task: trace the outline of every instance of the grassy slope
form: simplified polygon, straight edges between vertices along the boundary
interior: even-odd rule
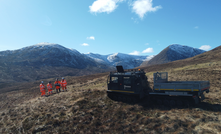
[[[69,85],[68,88],[68,92],[64,92],[47,97],[40,97],[38,82],[31,83],[25,86],[23,85],[20,86],[21,90],[0,94],[0,132],[23,133],[34,133],[38,132],[47,133],[91,133],[95,132],[108,133],[164,133],[202,133],[216,133],[221,131],[221,93],[220,89],[221,69],[221,63],[216,61],[197,64],[193,64],[172,68],[164,68],[160,70],[159,68],[151,69],[146,68],[147,72],[148,80],[153,86],[153,78],[152,73],[155,71],[169,71],[169,80],[175,81],[178,80],[210,80],[211,86],[210,93],[205,95],[206,99],[199,106],[193,107],[170,107],[155,105],[151,102],[147,103],[145,100],[137,104],[129,104],[110,100],[106,95],[106,83],[107,73],[87,76],[75,77],[67,77]]]

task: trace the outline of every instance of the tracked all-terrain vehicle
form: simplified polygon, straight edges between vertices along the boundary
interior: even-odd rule
[[[122,66],[117,66],[117,71],[115,72],[110,72],[107,82],[108,89],[107,92],[108,97],[114,100],[120,101],[131,102],[136,102],[143,98],[148,98],[155,102],[159,104],[170,105],[174,106],[175,105],[193,104],[197,104],[201,102],[201,101],[205,99],[204,94],[204,92],[209,93],[210,83],[209,81],[168,81],[168,73],[166,72],[158,72],[153,74],[154,84],[153,89],[149,87],[148,79],[145,74],[144,70],[137,69],[133,69],[125,71]]]

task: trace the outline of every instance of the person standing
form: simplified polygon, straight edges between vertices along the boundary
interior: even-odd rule
[[[63,92],[64,92],[64,88],[67,92],[67,86],[66,88],[67,84],[67,83],[64,77],[63,77],[61,81],[61,84]]]
[[[42,81],[40,85],[41,98],[43,96],[45,96],[45,87],[43,81]]]
[[[58,93],[58,89],[60,93],[60,88],[61,84],[59,80],[58,79],[57,77],[56,80],[54,83],[56,88],[56,92]]]
[[[52,85],[50,80],[48,84],[47,83],[48,95],[50,95],[52,94]]]

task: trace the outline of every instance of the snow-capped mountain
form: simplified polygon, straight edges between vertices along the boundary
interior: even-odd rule
[[[88,57],[74,49],[69,49],[62,46],[58,44],[46,43],[41,43],[13,51],[6,51],[0,52],[0,56],[6,56],[9,58],[13,58],[12,63],[16,65],[25,65],[44,66],[66,66],[75,68],[82,69],[88,66],[89,65],[93,66],[97,66],[97,63],[92,59]]]
[[[69,49],[62,46],[58,44],[48,43],[40,43],[38,44],[11,51],[4,51],[0,52],[0,59],[1,71],[0,82],[7,78],[11,80],[16,79],[16,81],[20,81],[24,80],[26,81],[35,80],[43,78],[49,78],[61,76],[74,75],[83,75],[96,73],[109,71],[109,70],[113,69],[105,64],[97,62],[93,59],[81,53],[74,49]]]
[[[117,53],[106,55],[95,54],[91,53],[87,54],[82,54],[76,50],[72,49],[66,48],[58,44],[48,43],[40,43],[38,44],[11,51],[0,51],[0,63],[1,71],[0,82],[8,81],[29,81],[38,80],[46,78],[50,78],[70,75],[73,76],[85,75],[102,72],[106,72],[112,70],[114,70],[116,65],[122,65],[126,69],[131,69],[139,66],[143,63],[148,62],[148,65],[167,63],[168,62],[188,58],[205,52],[205,51],[191,47],[174,44],[166,48],[157,55],[155,56],[140,56]]]
[[[97,54],[90,53],[86,54],[88,57],[92,58],[96,61],[100,63],[103,63],[114,67],[118,65],[122,65],[124,69],[130,69],[140,66],[143,61],[147,61],[151,59],[152,58],[154,57],[152,56],[139,56],[126,54],[120,53],[116,53],[107,55],[103,55]]]
[[[180,60],[192,57],[205,52],[205,51],[200,49],[187,46],[177,44],[173,44],[171,45],[166,48],[153,58],[149,61],[148,61],[147,65],[161,64],[166,63],[177,60]]]

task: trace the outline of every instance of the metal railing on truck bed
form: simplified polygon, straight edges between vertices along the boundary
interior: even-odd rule
[[[168,74],[167,72],[157,73],[159,72],[155,73],[154,74],[154,91],[185,91],[196,92],[200,92],[205,90],[209,90],[210,86],[210,85],[209,81],[168,81]]]

